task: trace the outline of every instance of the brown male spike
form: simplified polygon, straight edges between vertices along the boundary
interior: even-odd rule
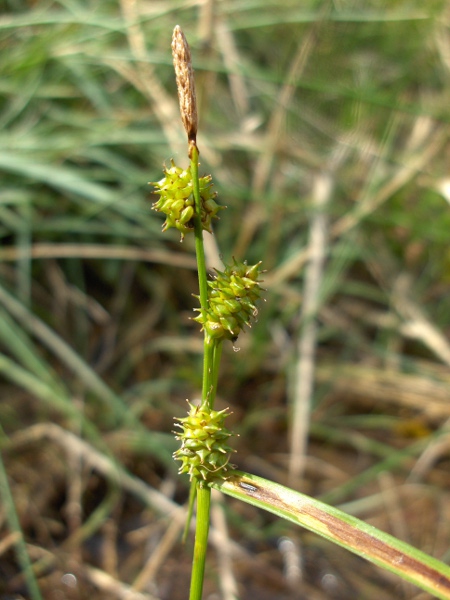
[[[172,50],[173,62],[175,71],[181,116],[184,127],[188,137],[189,142],[195,144],[198,126],[198,121],[194,74],[192,66],[191,54],[187,40],[178,24],[174,29],[172,39]]]

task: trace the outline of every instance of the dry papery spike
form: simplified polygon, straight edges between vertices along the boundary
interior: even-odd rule
[[[182,121],[189,141],[195,144],[198,126],[197,106],[196,99],[194,75],[192,64],[191,55],[188,43],[184,34],[179,25],[176,25],[173,32],[172,41],[172,53],[175,72]]]

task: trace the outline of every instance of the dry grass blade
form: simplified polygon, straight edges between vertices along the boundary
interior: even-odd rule
[[[121,0],[121,8],[126,21],[128,41],[133,55],[138,61],[135,67],[125,64],[121,61],[108,60],[108,64],[119,72],[127,79],[150,100],[165,132],[172,151],[175,152],[179,148],[180,142],[179,130],[177,126],[177,113],[176,104],[172,97],[166,90],[157,76],[152,64],[148,60],[145,38],[140,22],[139,3],[135,0]]]
[[[305,283],[302,307],[302,325],[299,333],[298,346],[298,359],[294,384],[295,388],[293,403],[293,418],[290,435],[291,439],[289,474],[290,486],[297,490],[299,479],[303,474],[309,428],[309,423],[314,383],[315,360],[317,339],[317,330],[316,319],[320,304],[320,291],[323,280],[324,265],[327,251],[328,225],[326,213],[333,191],[333,183],[331,174],[322,173],[317,176],[313,192],[314,200],[314,213],[311,220],[308,252],[310,259],[305,271]]]

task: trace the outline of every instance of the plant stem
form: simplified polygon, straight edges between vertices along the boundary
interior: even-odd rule
[[[190,600],[201,600],[204,577],[209,530],[210,520],[210,509],[211,489],[194,478],[191,484],[190,503],[190,513],[191,515],[195,494],[197,498],[197,514],[194,551],[190,591]],[[208,310],[208,294],[207,275],[201,218],[201,201],[199,185],[198,165],[199,153],[195,143],[190,145],[191,171],[195,204],[194,227],[200,301],[200,307],[202,311]],[[211,338],[205,330],[204,335],[204,346],[202,392],[202,404],[207,404],[212,409],[216,393],[219,364],[222,344]]]
[[[208,404],[209,408],[213,409],[217,388],[217,384],[219,372],[220,361],[222,350],[222,340],[214,340],[206,333],[204,343],[204,364],[203,379],[202,402]]]
[[[216,343],[205,331],[204,344],[203,369],[202,394],[202,403],[207,403],[211,407],[214,401],[215,394],[213,381],[214,359]]]
[[[186,542],[189,531],[191,521],[193,513],[194,505],[196,498],[196,487],[197,481],[195,478],[191,483],[190,487],[190,491],[188,505],[188,510],[185,527],[183,532],[182,541],[184,543]]]
[[[204,250],[203,235],[201,219],[201,201],[199,185],[198,163],[199,153],[196,144],[191,144],[190,149],[191,169],[195,207],[194,223],[195,241],[201,310],[208,310],[208,292],[206,263]],[[204,345],[203,378],[202,385],[202,403],[207,403],[212,408],[214,403],[218,374],[222,343],[211,338],[205,330]]]
[[[218,379],[220,362],[222,351],[223,344],[222,340],[218,341],[214,340],[213,350],[213,354],[211,372],[211,389],[210,394],[208,398],[208,404],[211,409],[214,407],[214,402],[216,395]]]
[[[197,485],[197,514],[195,540],[190,592],[189,600],[201,600],[203,586],[207,547],[209,531],[211,490],[208,486],[204,486],[199,482]]]
[[[195,144],[190,147],[191,169],[195,207],[194,223],[195,243],[199,284],[200,304],[202,310],[206,310],[208,306],[207,279],[206,263],[204,250],[202,224],[201,223],[201,202],[199,185],[198,164],[199,152]]]

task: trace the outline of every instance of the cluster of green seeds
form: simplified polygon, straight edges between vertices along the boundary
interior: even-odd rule
[[[187,417],[176,419],[176,424],[183,432],[177,433],[176,438],[182,442],[181,446],[172,456],[182,462],[179,473],[189,473],[190,479],[195,478],[207,482],[226,477],[227,472],[235,468],[229,464],[230,453],[233,449],[225,443],[232,434],[223,426],[224,420],[229,414],[228,409],[220,411],[213,410],[206,406],[195,406],[189,403],[190,410]]]
[[[171,166],[164,170],[164,177],[158,182],[151,182],[155,187],[155,193],[160,195],[159,200],[152,205],[154,209],[166,214],[166,220],[163,226],[163,231],[173,227],[177,228],[181,233],[181,240],[185,234],[194,230],[195,201],[193,191],[193,181],[190,167],[186,169],[179,168],[171,160]],[[217,218],[218,211],[224,208],[218,205],[215,201],[217,193],[212,191],[212,179],[210,175],[199,178],[199,187],[201,203],[201,220],[202,228],[211,233],[211,222],[213,218]]]
[[[251,266],[233,259],[233,264],[226,267],[224,271],[217,271],[214,279],[208,282],[208,310],[194,309],[201,313],[194,320],[202,324],[203,329],[214,339],[227,339],[235,341],[245,325],[250,326],[250,319],[256,317],[258,311],[255,304],[260,297],[261,291],[259,276],[261,272],[260,266],[261,262]]]

